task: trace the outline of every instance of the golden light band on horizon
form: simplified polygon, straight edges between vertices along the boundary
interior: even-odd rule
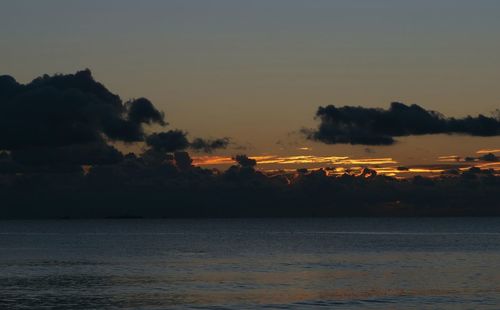
[[[488,163],[484,162],[486,163],[480,163],[476,165],[475,166],[479,168],[487,167],[490,168],[500,167],[500,162],[492,162]]]
[[[315,156],[311,155],[305,156],[304,155],[292,156],[262,155],[264,156],[252,156],[251,158],[256,160],[258,164],[262,165],[273,164],[280,164],[284,165],[295,164],[321,164],[344,165],[374,165],[397,164],[398,162],[389,157],[385,158],[372,158],[352,159],[346,156]],[[199,156],[197,157],[193,157],[193,164],[201,166],[212,165],[218,165],[233,164],[235,160],[228,156]]]
[[[258,170],[269,175],[280,174],[297,174],[297,166],[293,168],[289,166],[297,165],[309,165],[308,171],[316,171],[327,168],[324,172],[329,176],[339,176],[344,174],[361,175],[364,168],[369,168],[377,172],[377,174],[391,177],[404,178],[421,174],[433,177],[438,176],[449,171],[455,170],[464,172],[473,167],[485,169],[492,169],[496,175],[500,173],[500,162],[483,162],[479,161],[467,162],[463,160],[457,155],[438,156],[437,162],[450,162],[447,164],[440,164],[421,166],[410,166],[406,167],[398,166],[399,162],[390,157],[384,158],[350,158],[346,156],[324,156],[302,155],[289,156],[267,155],[251,156],[258,164]],[[208,166],[231,165],[235,164],[235,160],[229,156],[198,156],[193,158],[193,164],[200,166]],[[281,164],[284,168],[275,168]]]

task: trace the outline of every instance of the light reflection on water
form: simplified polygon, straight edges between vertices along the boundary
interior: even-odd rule
[[[111,220],[79,221],[0,221],[0,309],[48,308],[53,309],[135,308],[150,309],[175,308],[270,308],[301,309],[318,307],[348,309],[361,307],[378,309],[425,308],[465,309],[474,308],[494,309],[500,307],[500,219],[464,218],[460,219],[290,219],[200,220]]]

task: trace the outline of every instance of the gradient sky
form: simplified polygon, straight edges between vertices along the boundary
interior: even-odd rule
[[[366,154],[365,147],[343,145],[327,146],[303,140],[293,131],[317,125],[313,118],[318,106],[329,104],[387,108],[391,101],[415,103],[451,116],[487,114],[500,107],[500,2],[492,0],[377,1],[263,0],[241,1],[237,0],[117,1],[39,1],[7,0],[0,3],[0,73],[12,75],[23,83],[45,73],[71,73],[83,68],[91,68],[95,78],[124,99],[145,96],[164,111],[172,127],[188,130],[193,136],[215,137],[230,136],[241,145],[252,145],[247,154],[307,154],[364,157],[392,157],[403,163],[431,162],[439,155],[473,155],[479,148],[500,148],[500,137],[486,138],[435,136],[402,138],[395,146],[371,147],[372,152]],[[297,150],[306,145],[313,151]]]

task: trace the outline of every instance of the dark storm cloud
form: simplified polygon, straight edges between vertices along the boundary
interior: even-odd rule
[[[169,130],[169,131],[157,133],[153,133],[146,138],[146,143],[154,150],[160,152],[164,152],[169,153],[186,149],[190,145],[185,132],[180,130]]]
[[[395,137],[430,134],[463,134],[475,136],[493,136],[500,135],[500,119],[496,117],[488,117],[481,115],[476,117],[468,116],[464,118],[447,118],[437,112],[425,109],[416,104],[408,105],[394,101],[388,110],[374,108],[370,108],[346,106],[338,108],[332,105],[319,108],[315,116],[321,121],[317,129],[302,129],[308,139],[319,141],[328,144],[337,144],[341,143],[371,145],[390,145],[395,143]]]
[[[225,137],[225,138],[212,139],[208,139],[196,138],[190,143],[190,148],[196,151],[202,151],[207,153],[211,153],[216,150],[219,149],[223,149],[227,148],[230,142],[229,138]]]
[[[94,80],[89,69],[74,74],[49,76],[45,75],[34,80],[30,83],[25,85],[17,83],[11,76],[0,76],[0,149],[10,150],[25,149],[30,149],[34,147],[61,147],[78,144],[85,144],[102,142],[104,138],[128,142],[142,141],[144,137],[143,124],[156,124],[165,125],[164,116],[146,99],[142,98],[124,104],[119,97]]]

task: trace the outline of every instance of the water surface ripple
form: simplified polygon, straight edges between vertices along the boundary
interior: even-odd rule
[[[201,309],[311,309],[315,308],[356,309],[500,309],[500,218],[461,218],[381,219],[343,218],[339,219],[257,219],[139,220],[0,221],[0,309],[174,309],[178,308]]]

